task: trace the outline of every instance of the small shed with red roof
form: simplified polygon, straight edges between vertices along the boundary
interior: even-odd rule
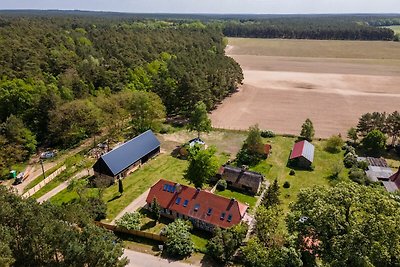
[[[161,208],[160,212],[162,216],[168,217],[173,219],[180,218],[190,220],[195,227],[212,232],[216,226],[226,229],[238,224],[244,219],[248,206],[239,202],[233,198],[231,199],[216,195],[207,191],[186,186],[162,179],[151,187],[150,191],[146,199],[148,209],[155,198]]]
[[[314,149],[315,151],[314,145],[313,145],[309,142],[307,140],[303,140],[294,144],[290,157],[291,164],[296,166],[298,167],[302,167],[309,168],[313,162],[314,158]]]

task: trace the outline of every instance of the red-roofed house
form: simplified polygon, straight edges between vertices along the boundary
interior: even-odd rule
[[[146,199],[147,207],[149,207],[155,197],[161,208],[161,215],[167,217],[174,219],[179,218],[190,220],[194,226],[209,231],[213,231],[216,226],[226,229],[240,223],[245,216],[248,206],[239,202],[234,199],[230,199],[216,195],[210,192],[178,184],[167,180],[161,179],[151,187],[150,191]]]
[[[290,157],[290,161],[295,165],[299,167],[310,167],[313,162],[314,156],[314,149],[315,151],[314,145],[313,145],[309,142],[305,140],[304,140],[294,144]]]

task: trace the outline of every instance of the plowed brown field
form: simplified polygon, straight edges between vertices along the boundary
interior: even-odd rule
[[[391,112],[395,110],[400,110],[400,43],[388,42],[313,41],[299,40],[281,40],[241,39],[231,38],[226,52],[240,64],[244,73],[244,85],[240,87],[239,92],[226,99],[211,115],[213,127],[233,129],[246,129],[250,126],[258,123],[261,129],[271,129],[278,133],[291,134],[298,134],[305,119],[309,118],[313,121],[317,137],[325,138],[331,135],[340,133],[345,136],[348,129],[356,124],[360,115],[367,112],[380,111]]]

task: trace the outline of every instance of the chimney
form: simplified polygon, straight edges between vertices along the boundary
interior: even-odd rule
[[[235,202],[235,198],[231,198],[230,201],[231,203]]]
[[[178,195],[182,190],[182,187],[178,182],[175,186],[175,191]]]

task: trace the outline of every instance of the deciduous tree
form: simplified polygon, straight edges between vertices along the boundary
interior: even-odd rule
[[[201,132],[206,132],[208,133],[211,129],[211,121],[208,117],[207,112],[207,108],[205,104],[201,101],[197,103],[196,104],[193,111],[190,116],[188,126],[189,131],[196,131],[198,136],[199,139],[200,137]]]
[[[171,223],[166,226],[166,234],[167,239],[165,243],[165,250],[167,254],[173,257],[181,258],[189,256],[193,253],[194,249],[194,245],[191,236],[190,231],[193,227],[189,221],[178,219]]]
[[[312,255],[322,260],[323,264],[331,266],[396,266],[400,264],[400,254],[396,252],[400,251],[400,235],[398,228],[400,221],[400,202],[382,190],[365,186],[361,186],[354,183],[341,183],[332,188],[322,187],[315,187],[301,190],[296,201],[291,207],[291,211],[287,218],[289,232],[298,236],[298,248],[304,248],[304,238],[309,238],[313,241],[311,245]]]
[[[189,160],[189,165],[185,172],[184,177],[196,186],[202,188],[203,184],[209,182],[210,178],[216,175],[219,166],[217,157],[215,156],[216,150],[214,147],[211,147],[207,149],[201,149],[194,153],[190,153]]]
[[[300,135],[300,137],[311,142],[313,138],[315,133],[312,121],[311,120],[307,118],[305,122],[303,123]]]
[[[384,133],[383,133],[379,130],[372,130],[372,131],[368,133],[366,137],[362,140],[362,144],[369,154],[374,155],[380,155],[380,154],[385,147],[386,145],[386,141],[387,139]]]

